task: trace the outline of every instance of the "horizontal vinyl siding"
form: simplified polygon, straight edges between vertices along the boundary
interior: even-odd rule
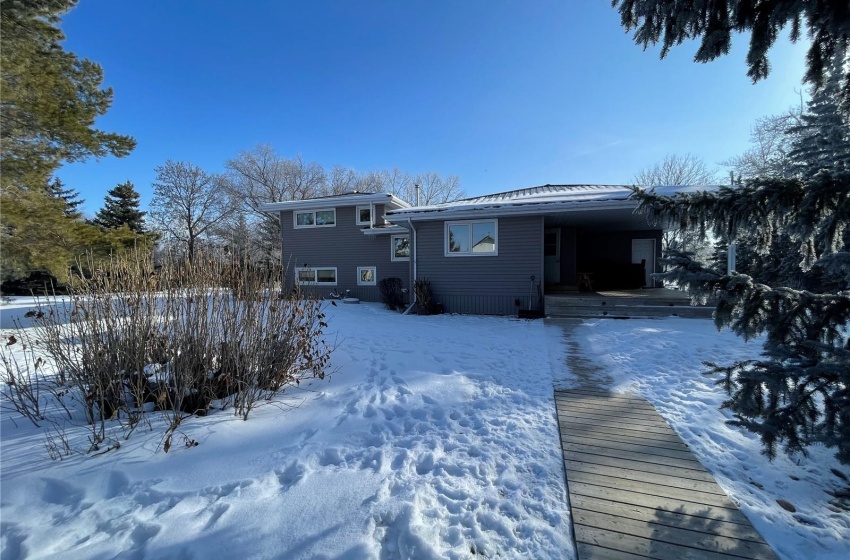
[[[379,286],[357,286],[357,267],[375,266],[377,283],[384,278],[395,277],[401,278],[404,288],[410,288],[410,266],[408,262],[391,262],[390,235],[365,235],[362,231],[365,226],[356,224],[355,206],[336,208],[336,227],[294,228],[292,211],[281,212],[283,261],[286,271],[285,285],[289,289],[294,285],[294,268],[308,265],[312,268],[337,267],[337,287],[304,286],[312,293],[325,298],[331,291],[351,290],[349,295],[365,301],[380,301]],[[377,222],[384,211],[383,205],[376,205],[375,217]]]
[[[444,222],[420,222],[415,224],[417,243],[417,277],[429,279],[437,303],[442,303],[446,312],[481,314],[516,314],[518,309],[514,300],[519,299],[521,308],[528,309],[530,304],[536,305],[536,291],[530,294],[530,276],[534,275],[537,282],[542,281],[543,267],[542,245],[543,235],[543,217],[522,217],[518,218],[498,218],[497,256],[444,256]]]

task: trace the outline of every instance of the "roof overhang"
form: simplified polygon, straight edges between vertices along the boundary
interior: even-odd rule
[[[567,212],[575,212],[605,210],[635,210],[638,202],[629,200],[619,201],[587,202],[578,203],[574,201],[518,204],[506,204],[494,205],[443,207],[445,208],[420,210],[416,207],[388,212],[387,218],[393,221],[408,220],[417,221],[465,219],[480,217],[499,217],[556,214]]]
[[[388,193],[366,193],[352,195],[332,196],[312,199],[266,203],[260,206],[260,210],[267,212],[275,212],[295,210],[313,210],[346,206],[374,204],[381,204],[394,209],[404,209],[410,207],[408,203]]]
[[[404,227],[396,225],[386,225],[388,226],[383,226],[371,228],[364,228],[361,230],[364,235],[371,236],[395,234],[408,234],[409,230]]]
[[[387,218],[394,222],[403,221],[419,221],[465,219],[491,217],[563,214],[577,212],[588,212],[597,214],[601,211],[616,211],[622,215],[622,211],[629,210],[633,212],[638,206],[638,201],[634,198],[632,189],[624,186],[604,186],[593,191],[559,192],[550,192],[508,199],[493,200],[493,196],[488,196],[429,206],[411,207],[388,211]],[[712,185],[702,186],[657,186],[643,189],[664,196],[671,196],[702,191],[715,191],[720,187]]]

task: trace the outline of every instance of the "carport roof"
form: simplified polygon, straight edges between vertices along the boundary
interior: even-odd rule
[[[547,214],[575,211],[610,209],[633,209],[637,207],[637,201],[632,198],[632,187],[621,185],[548,185],[539,186],[464,199],[446,203],[398,209],[387,212],[387,218],[397,223],[402,219],[421,220],[450,219],[480,216]],[[658,194],[667,195],[697,191],[716,190],[718,186],[657,186],[641,188],[653,190]]]

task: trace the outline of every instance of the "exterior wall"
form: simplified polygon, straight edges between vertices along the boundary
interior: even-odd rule
[[[577,285],[576,272],[576,229],[571,227],[561,227],[561,234],[560,261],[560,284],[565,285]]]
[[[601,231],[585,230],[577,230],[577,261],[579,269],[587,261],[606,261],[618,263],[630,263],[632,256],[632,239],[656,239],[656,273],[659,271],[657,260],[661,258],[662,230]],[[660,285],[657,281],[655,285]]]
[[[394,277],[401,278],[404,288],[410,289],[410,262],[391,262],[391,234],[365,235],[362,230],[365,226],[356,224],[355,206],[336,207],[336,223],[335,227],[293,228],[293,211],[280,212],[282,228],[282,261],[285,268],[284,284],[288,290],[295,284],[295,267],[302,267],[306,264],[313,268],[322,267],[337,267],[337,286],[314,286],[304,287],[319,296],[325,297],[332,291],[350,290],[350,296],[366,301],[380,301],[378,282],[385,278]],[[357,286],[357,268],[362,266],[376,266],[376,286]],[[375,214],[376,223],[380,222],[384,211],[383,205],[376,205]]]
[[[543,217],[498,218],[497,256],[445,256],[444,221],[415,222],[417,246],[417,278],[426,278],[430,281],[436,302],[442,303],[446,312],[459,313],[509,315],[516,314],[519,308],[528,309],[531,300],[536,307],[537,299],[536,290],[530,294],[532,274],[542,289],[543,273]],[[517,299],[520,303],[519,307],[514,303]]]

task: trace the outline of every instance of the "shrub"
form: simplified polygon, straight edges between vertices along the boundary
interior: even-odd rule
[[[37,323],[36,336],[82,406],[91,429],[92,450],[104,440],[106,423],[118,419],[128,433],[134,430],[144,413],[159,410],[166,414],[167,429],[163,447],[167,450],[174,433],[188,414],[206,414],[210,409],[233,407],[234,413],[246,420],[254,406],[309,378],[324,379],[331,349],[322,339],[326,324],[321,302],[296,290],[283,296],[274,289],[283,271],[255,270],[215,255],[197,256],[192,263],[168,259],[156,266],[149,254],[137,253],[130,258],[112,260],[90,278],[76,278],[69,284],[70,302],[41,301],[33,314]]]
[[[397,310],[402,308],[404,304],[403,299],[402,286],[403,284],[401,278],[386,278],[379,281],[379,286],[381,302],[384,303],[389,310]]]
[[[417,279],[414,283],[414,290],[416,298],[417,307],[419,314],[428,315],[432,314],[434,310],[433,293],[430,282],[427,278],[422,279]]]

